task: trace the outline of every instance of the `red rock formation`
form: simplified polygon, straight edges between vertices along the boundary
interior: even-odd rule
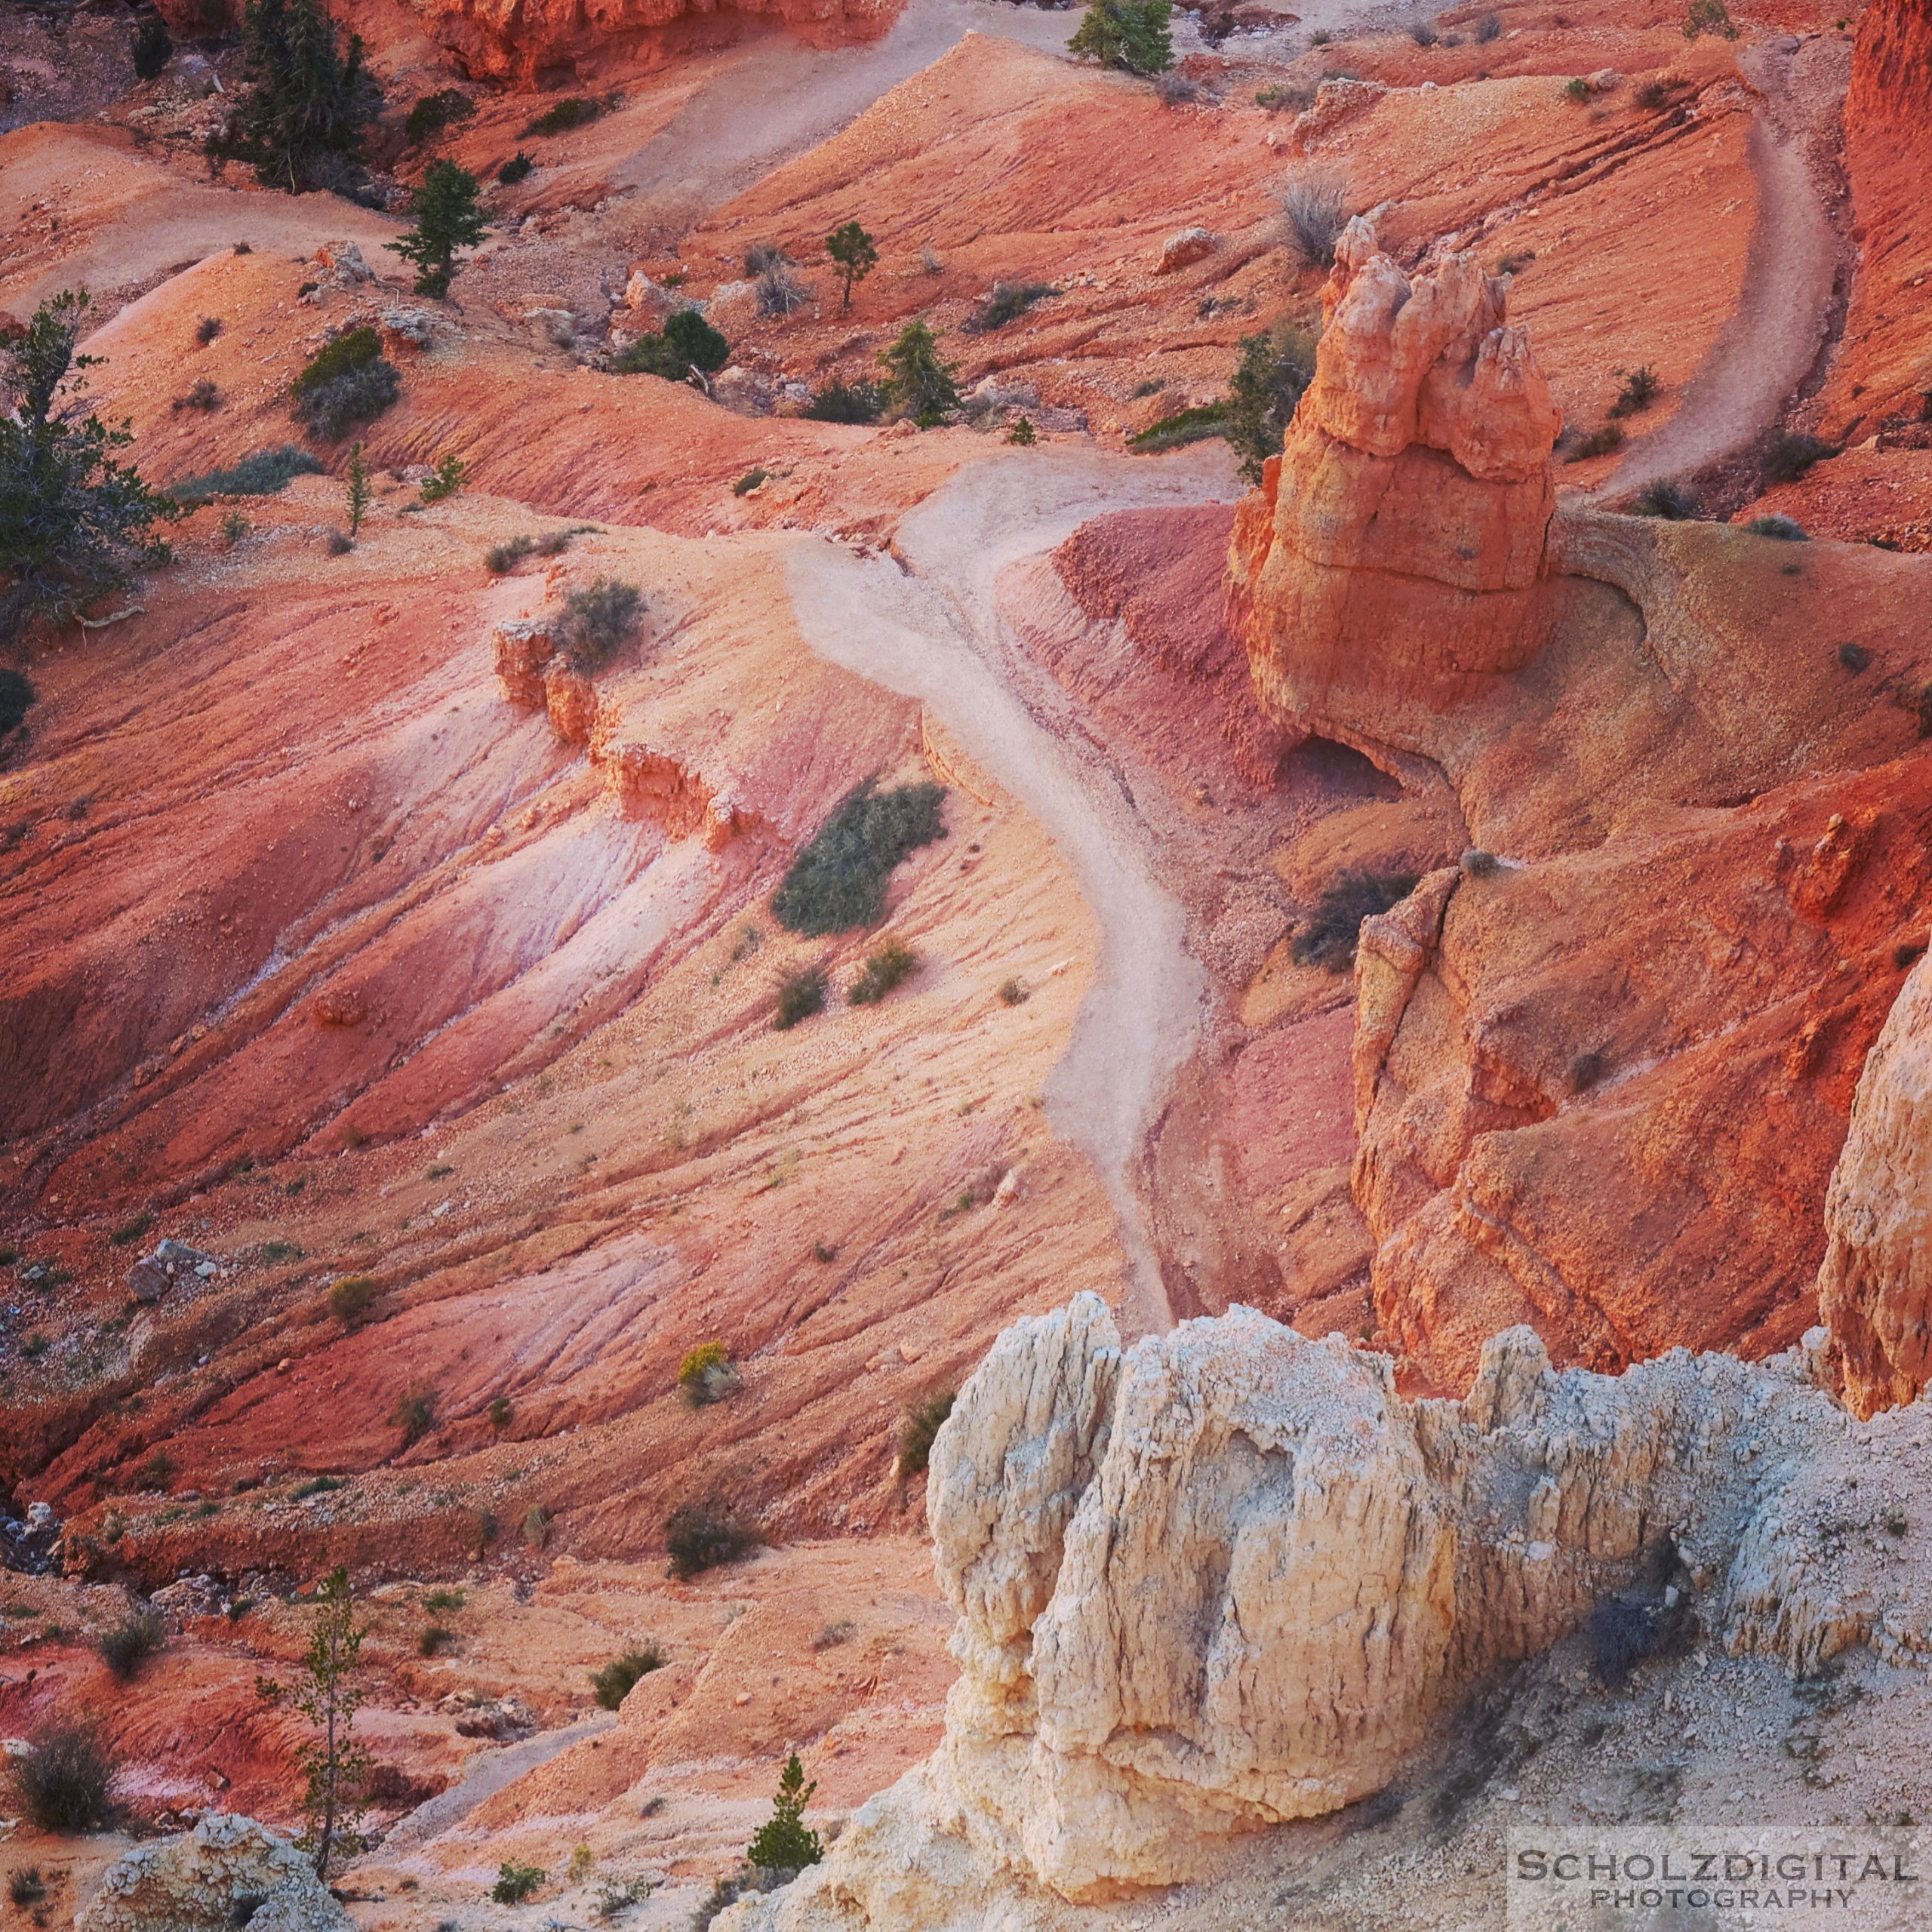
[[[434,38],[454,52],[470,75],[531,82],[547,70],[593,68],[600,56],[617,50],[632,57],[662,53],[677,30],[721,17],[767,20],[841,41],[872,38],[888,29],[898,10],[897,0],[735,0],[721,8],[706,0],[420,0],[426,24]]]
[[[1485,275],[1473,254],[1457,254],[1412,282],[1358,217],[1345,232],[1322,297],[1324,321],[1315,377],[1297,409],[1281,457],[1268,464],[1262,495],[1244,505],[1235,531],[1230,568],[1256,684],[1269,707],[1309,729],[1374,731],[1378,704],[1392,691],[1440,709],[1533,660],[1548,632],[1544,552],[1555,499],[1549,455],[1561,423],[1522,331],[1506,325],[1507,281]]]
[[[1932,268],[1932,214],[1926,202],[1926,153],[1932,142],[1932,0],[1876,0],[1862,17],[1844,116],[1846,158],[1860,259],[1843,343],[1823,395],[1823,426],[1834,436],[1867,435],[1895,416],[1918,417],[1922,395],[1932,387],[1932,365],[1925,359],[1925,281]]]
[[[1829,1246],[1817,1279],[1820,1315],[1832,1333],[1832,1350],[1846,1402],[1860,1416],[1912,1401],[1932,1380],[1932,1346],[1928,1346],[1928,1302],[1932,1302],[1932,964],[1922,957],[1899,995],[1860,1078],[1849,1135],[1832,1177],[1826,1214]]]

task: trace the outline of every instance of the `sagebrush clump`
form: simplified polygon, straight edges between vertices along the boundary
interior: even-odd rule
[[[943,787],[928,781],[880,792],[869,779],[847,795],[788,871],[771,902],[774,915],[789,931],[815,937],[878,923],[884,915],[888,883],[894,870],[912,851],[944,836]]]
[[[69,1835],[106,1828],[114,1823],[118,1812],[112,1793],[118,1767],[102,1732],[91,1722],[54,1721],[44,1725],[23,1754],[8,1759],[15,1798],[24,1814],[43,1831]]]
[[[152,1611],[132,1613],[99,1635],[95,1647],[114,1677],[124,1683],[131,1678],[145,1661],[160,1651],[166,1641],[166,1629],[161,1618]]]
[[[683,1503],[673,1510],[666,1521],[666,1537],[672,1575],[685,1580],[706,1571],[740,1559],[758,1543],[758,1536],[716,1503]]]
[[[1283,187],[1281,198],[1286,240],[1290,250],[1309,268],[1325,271],[1333,266],[1337,244],[1347,222],[1347,189],[1340,177],[1322,168],[1306,168],[1292,176]]]
[[[896,1473],[900,1480],[924,1474],[928,1469],[931,1450],[940,1429],[950,1416],[957,1399],[957,1391],[948,1389],[924,1397],[908,1408],[902,1428],[896,1464]]]
[[[561,629],[565,644],[579,662],[592,668],[603,666],[636,635],[642,622],[645,601],[638,586],[601,575],[589,585],[571,590],[567,595]]]
[[[319,441],[337,441],[354,426],[374,420],[399,399],[401,387],[400,372],[382,354],[380,337],[374,328],[365,325],[350,330],[327,346],[303,370],[293,384],[294,412],[297,421]]]
[[[889,938],[872,952],[850,988],[847,997],[852,1005],[866,1005],[878,1002],[916,971],[919,963],[917,952],[902,941]]]
[[[1383,912],[1407,895],[1417,882],[1415,874],[1382,874],[1354,868],[1341,873],[1324,888],[1315,911],[1296,933],[1290,947],[1295,963],[1317,965],[1336,974],[1347,971],[1354,963],[1361,921]]]

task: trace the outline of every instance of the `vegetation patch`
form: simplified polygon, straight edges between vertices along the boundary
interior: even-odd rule
[[[171,494],[183,503],[197,503],[222,496],[256,497],[278,494],[297,475],[325,473],[325,466],[312,455],[294,445],[285,445],[278,448],[254,452],[231,467],[212,470],[174,485]]]
[[[860,378],[850,383],[834,380],[817,392],[802,413],[805,418],[814,420],[852,424],[871,423],[877,420],[884,407],[884,397],[878,385]]]
[[[1354,963],[1361,921],[1383,912],[1405,897],[1417,882],[1415,874],[1383,874],[1353,869],[1342,872],[1325,888],[1314,913],[1303,924],[1291,941],[1291,953],[1297,964],[1318,965],[1332,973],[1349,971]]]
[[[405,122],[405,138],[411,146],[419,146],[438,136],[451,125],[472,118],[476,111],[475,102],[457,89],[444,88],[419,97],[410,108]]]
[[[561,629],[565,644],[578,662],[594,669],[602,666],[635,636],[642,621],[644,598],[638,586],[606,577],[599,577],[588,586],[574,589],[567,595]]]
[[[848,997],[851,1004],[865,1005],[878,1002],[916,971],[919,961],[915,951],[900,940],[889,938],[871,953],[848,991]]]
[[[150,1611],[133,1614],[103,1632],[97,1638],[95,1647],[116,1680],[125,1683],[135,1675],[143,1663],[162,1650],[166,1639],[166,1628],[158,1615]]]
[[[789,1030],[801,1021],[823,1011],[828,991],[826,977],[821,968],[808,967],[787,976],[780,985],[772,1024],[776,1030]]]
[[[1191,407],[1164,417],[1129,438],[1129,447],[1138,454],[1156,454],[1227,434],[1228,403],[1224,401]]]
[[[591,125],[618,104],[618,97],[612,96],[601,100],[585,97],[569,96],[558,101],[528,124],[521,131],[525,137],[553,137]]]
[[[69,1835],[106,1828],[115,1822],[119,1811],[112,1794],[117,1767],[103,1734],[90,1722],[56,1721],[45,1725],[23,1754],[8,1758],[14,1796],[23,1813],[42,1831]]]
[[[681,1580],[741,1558],[760,1542],[758,1535],[715,1503],[683,1503],[674,1509],[666,1522],[666,1538],[671,1575]]]
[[[617,1658],[589,1675],[596,1702],[602,1709],[616,1712],[632,1687],[644,1676],[663,1667],[668,1659],[654,1641],[629,1646]]]
[[[382,355],[380,337],[374,328],[366,325],[348,331],[326,346],[303,370],[292,385],[296,419],[318,440],[337,440],[353,426],[375,419],[400,398],[400,372]]]
[[[755,1832],[746,1852],[747,1863],[762,1872],[794,1873],[822,1860],[824,1851],[820,1835],[806,1826],[802,1816],[816,1789],[816,1782],[807,1783],[799,1756],[792,1752],[782,1771],[773,1814]]]
[[[928,1395],[908,1407],[902,1427],[895,1471],[900,1481],[927,1472],[931,1447],[940,1428],[951,1415],[957,1398],[957,1391],[949,1389]]]
[[[881,792],[869,779],[847,795],[792,866],[771,900],[774,915],[788,930],[808,936],[822,936],[878,923],[885,914],[888,884],[892,873],[912,851],[946,835],[943,816],[943,787],[927,781]]]
[[[681,1364],[677,1383],[693,1407],[707,1406],[728,1397],[740,1386],[740,1378],[722,1343],[715,1341],[703,1343],[688,1352]]]
[[[1048,284],[997,281],[963,325],[965,333],[977,334],[995,331],[1004,327],[1027,312],[1036,302],[1060,293],[1057,288]]]
[[[506,1860],[500,1866],[498,1875],[489,1895],[494,1903],[508,1905],[520,1904],[531,1897],[544,1884],[546,1875],[544,1869]]]
[[[1281,192],[1284,226],[1287,246],[1306,268],[1325,271],[1334,266],[1336,247],[1348,219],[1346,188],[1340,177],[1323,168],[1307,168],[1291,176]]]
[[[376,1297],[378,1286],[374,1278],[365,1274],[343,1277],[332,1284],[328,1294],[328,1304],[331,1314],[346,1326],[354,1324],[367,1312]]]
[[[646,374],[675,381],[686,381],[694,369],[707,374],[723,368],[731,356],[728,340],[695,309],[683,309],[668,318],[661,331],[641,336],[614,359],[611,367],[620,374]]]

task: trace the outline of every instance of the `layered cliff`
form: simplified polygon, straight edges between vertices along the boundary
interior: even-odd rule
[[[823,1867],[716,1921],[736,1932],[818,1932],[1052,1921],[1021,1901],[1096,1900],[1208,1872],[1230,1835],[1331,1810],[1386,1786],[1459,1690],[1500,1663],[1549,1647],[1618,1592],[1632,1620],[1807,1671],[1862,1641],[1903,1663],[1930,1641],[1923,1580],[1887,1570],[1884,1551],[1820,1540],[1816,1521],[1855,1463],[1880,1511],[1915,1480],[1916,1441],[1866,1435],[1813,1383],[1813,1353],[1759,1366],[1678,1351],[1615,1378],[1552,1369],[1534,1334],[1520,1329],[1492,1339],[1465,1400],[1406,1403],[1395,1394],[1386,1358],[1300,1337],[1244,1307],[1124,1348],[1096,1297],[1008,1330],[967,1386],[935,1446],[928,1494],[940,1583],[960,1617],[952,1648],[961,1666],[940,1751],[862,1810]]]

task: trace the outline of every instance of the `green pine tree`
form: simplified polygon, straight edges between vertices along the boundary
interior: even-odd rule
[[[383,105],[380,90],[365,66],[363,42],[352,33],[344,53],[333,20],[316,0],[248,0],[241,23],[246,61],[245,88],[225,130],[210,140],[211,152],[254,164],[261,183],[294,192],[352,186],[360,180],[363,135]]]
[[[303,1807],[309,1826],[300,1843],[312,1854],[318,1878],[326,1881],[331,1858],[337,1851],[351,1852],[360,1844],[356,1829],[371,1767],[368,1752],[352,1740],[352,1718],[361,1700],[359,1653],[368,1627],[355,1624],[352,1589],[346,1567],[339,1567],[326,1579],[318,1595],[318,1612],[304,1663],[305,1677],[292,1701],[316,1728],[318,1737],[296,1755],[306,1783]]]
[[[347,508],[351,538],[359,534],[360,525],[373,497],[368,472],[362,459],[362,445],[359,441],[352,446],[347,470]]]
[[[1266,458],[1281,452],[1287,426],[1314,372],[1315,339],[1297,323],[1286,321],[1268,331],[1241,338],[1239,359],[1223,415],[1226,438],[1241,457],[1240,474],[1250,483],[1259,485]]]
[[[64,622],[104,592],[123,586],[134,568],[165,561],[168,550],[153,534],[154,525],[183,513],[171,499],[148,488],[133,466],[114,462],[111,454],[133,440],[126,426],[110,426],[81,408],[82,372],[100,359],[75,352],[89,299],[84,292],[66,291],[41,303],[25,331],[0,351],[0,398],[13,406],[11,414],[0,405],[0,641],[13,641],[38,617]]]
[[[921,429],[937,426],[948,413],[961,407],[955,380],[956,365],[945,361],[939,354],[936,335],[924,322],[911,321],[879,359],[888,372],[888,391],[891,404]]]
[[[420,272],[414,287],[417,294],[439,297],[447,293],[454,272],[454,255],[457,248],[473,248],[482,240],[491,223],[478,198],[477,177],[451,161],[440,159],[432,163],[414,200],[415,224],[389,247],[417,266]]]
[[[875,241],[856,220],[844,223],[827,236],[826,244],[828,257],[843,271],[844,281],[841,312],[850,309],[853,285],[868,276],[879,260]]]
[[[1069,51],[1078,57],[1094,60],[1105,66],[1137,75],[1149,75],[1168,69],[1173,66],[1169,0],[1089,0],[1084,18],[1068,44]]]
[[[816,1789],[816,1781],[807,1784],[801,1760],[795,1752],[790,1755],[783,1770],[772,1817],[758,1829],[747,1849],[746,1859],[751,1865],[768,1870],[798,1871],[821,1861],[824,1853],[820,1835],[804,1825],[802,1814]]]

